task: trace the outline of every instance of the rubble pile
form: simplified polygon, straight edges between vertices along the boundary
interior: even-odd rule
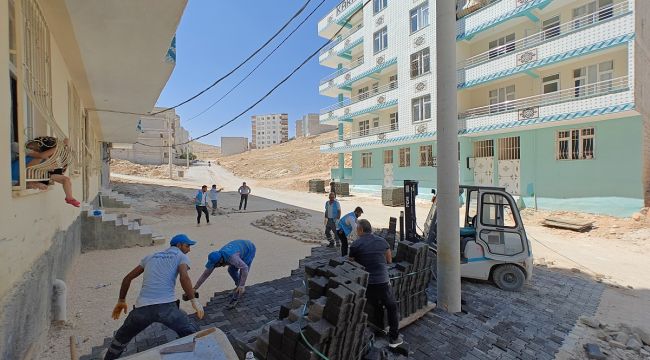
[[[255,221],[250,224],[260,229],[282,236],[292,238],[304,243],[319,244],[323,243],[323,233],[320,231],[312,230],[305,221],[299,221],[308,219],[310,215],[299,210],[282,208],[276,210],[281,214],[271,214]]]
[[[597,358],[602,353],[603,358],[614,359],[650,358],[650,333],[643,329],[636,327],[630,327],[624,324],[616,325],[603,324],[595,318],[582,316],[579,321],[584,325],[596,331],[596,342],[585,345],[585,349],[589,358]]]
[[[151,178],[168,179],[169,177],[169,164],[161,165],[145,165],[133,163],[127,160],[115,159],[110,159],[110,169],[112,173],[127,175],[132,175]],[[172,164],[172,171],[174,178],[179,170],[183,171],[186,168]]]

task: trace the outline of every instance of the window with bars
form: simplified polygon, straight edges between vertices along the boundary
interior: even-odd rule
[[[512,137],[502,138],[498,139],[498,149],[499,153],[498,160],[520,160],[520,137],[516,137]]]
[[[390,126],[390,130],[397,130],[398,128],[398,114],[396,111],[395,113],[391,113],[389,114]]]
[[[433,149],[432,145],[423,145],[419,147],[420,157],[419,167],[430,167],[434,166],[433,153]]]
[[[412,121],[414,122],[423,121],[431,119],[431,95],[427,93],[427,95],[413,99],[412,100]]]
[[[383,28],[374,33],[373,40],[373,47],[374,53],[377,53],[382,51],[386,49],[388,45],[388,38],[387,27],[383,27]]]
[[[556,160],[578,160],[593,159],[595,155],[595,128],[583,128],[581,129],[576,129],[562,130],[557,132],[557,143]]]
[[[613,16],[613,10],[612,8],[613,0],[596,0],[598,1],[593,1],[573,9],[572,13],[573,19],[573,28],[578,29],[602,20],[610,18]]]
[[[489,58],[491,59],[502,55],[508,53],[515,51],[515,34],[513,33],[508,35],[489,42]]]
[[[414,78],[430,72],[430,50],[428,47],[411,55],[410,59],[411,63],[411,78]]]
[[[393,151],[392,149],[390,150],[384,150],[383,154],[384,158],[383,157],[384,163],[385,164],[393,164]]]
[[[494,140],[483,140],[474,142],[474,158],[493,157],[494,155]]]
[[[359,129],[359,136],[367,136],[369,133],[370,126],[369,124],[369,120],[363,120],[365,121],[361,121],[358,123]]]
[[[34,0],[23,0],[21,4],[24,18],[24,24],[23,39],[25,50],[23,51],[24,81],[27,93],[33,104],[44,116],[51,117],[52,113],[50,49],[50,34],[43,16]]]
[[[370,152],[364,152],[362,153],[361,154],[361,168],[371,168],[372,166],[372,153]]]
[[[82,128],[82,121],[83,117],[81,103],[79,96],[73,85],[69,83],[68,86],[68,123],[69,145],[72,151],[72,159],[70,166],[71,174],[79,174],[82,165],[81,150],[83,145],[80,131]]]
[[[611,90],[614,70],[613,64],[613,60],[603,62],[576,69],[574,69],[574,86],[575,84],[574,96],[577,97],[587,96]]]
[[[411,148],[408,147],[404,148],[400,148],[399,151],[399,167],[410,167],[410,149]]]
[[[416,32],[425,27],[429,25],[429,5],[427,0],[425,2],[418,6],[414,8],[410,11],[410,27],[411,33]]]

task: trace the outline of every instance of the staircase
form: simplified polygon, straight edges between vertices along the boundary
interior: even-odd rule
[[[102,188],[99,192],[101,199],[101,203],[103,207],[108,208],[126,208],[130,207],[136,201],[124,195],[107,188]]]

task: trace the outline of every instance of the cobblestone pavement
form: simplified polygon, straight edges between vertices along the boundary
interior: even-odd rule
[[[579,277],[538,267],[531,280],[521,292],[505,292],[488,283],[466,281],[462,282],[463,313],[451,314],[438,310],[432,311],[404,330],[403,335],[410,348],[410,359],[553,359],[581,315],[593,315],[599,303],[604,285]],[[198,323],[203,327],[216,326],[225,332],[232,340],[249,331],[261,328],[266,323],[277,318],[280,306],[291,299],[291,289],[303,286],[303,263],[311,258],[334,257],[337,251],[323,247],[313,248],[312,257],[300,261],[300,268],[293,271],[291,276],[247,287],[246,293],[235,309],[226,309],[230,294],[226,292],[216,293],[205,308],[206,317]],[[160,324],[153,324],[129,343],[126,354],[130,354],[163,344],[176,338],[175,333]],[[92,354],[83,356],[81,360],[96,359],[111,341],[107,338],[103,344],[93,348]],[[430,301],[435,301],[436,285],[433,281],[428,290]]]

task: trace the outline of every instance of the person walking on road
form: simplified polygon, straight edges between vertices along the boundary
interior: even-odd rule
[[[179,309],[175,294],[176,277],[179,277],[181,286],[195,311],[198,318],[203,319],[204,311],[202,306],[195,297],[191,280],[188,274],[190,260],[186,254],[190,251],[190,247],[197,243],[183,234],[178,234],[171,239],[169,248],[144,257],[139,264],[124,277],[119,293],[119,299],[112,313],[113,319],[118,320],[122,312],[127,315],[128,306],[125,300],[132,280],[144,273],[142,287],[134,308],[128,315],[122,326],[117,331],[103,360],[111,360],[119,358],[129,343],[136,335],[155,322],[161,323],[176,332],[179,337],[185,337],[200,330],[198,326],[188,317],[186,313]]]
[[[388,318],[389,330],[389,346],[393,348],[397,347],[403,343],[403,339],[399,334],[399,327],[398,308],[390,285],[387,267],[392,261],[392,254],[389,246],[385,239],[373,234],[371,225],[368,220],[360,219],[356,231],[358,238],[350,247],[350,252],[349,259],[362,265],[369,274],[368,284],[366,292],[367,301],[377,312],[381,312],[383,317],[383,312],[382,305],[386,308]]]
[[[246,210],[248,197],[251,191],[250,187],[247,186],[246,182],[243,182],[242,186],[239,187],[238,191],[240,195],[240,199],[239,210],[243,209],[242,208],[242,203],[244,207],[244,210]]]
[[[208,255],[208,260],[206,264],[206,269],[197,281],[194,287],[195,292],[202,285],[217,267],[222,267],[228,265],[228,273],[234,282],[235,286],[234,295],[237,297],[243,295],[245,288],[245,284],[256,253],[256,248],[252,241],[248,240],[234,240],[229,242],[219,250],[212,252]]]
[[[357,224],[357,220],[363,213],[362,207],[356,207],[354,211],[347,214],[339,220],[337,227],[337,234],[339,239],[341,243],[341,250],[342,256],[348,256],[348,237],[356,230]]]
[[[211,202],[212,206],[212,215],[216,215],[217,207],[217,205],[218,193],[222,191],[223,187],[219,189],[216,188],[218,187],[214,184],[213,183],[212,187],[209,192],[208,196]]]
[[[202,213],[205,214],[206,222],[209,225],[209,213],[207,209],[208,205],[208,198],[207,185],[203,185],[201,189],[197,193],[195,197],[195,205],[197,213],[197,226],[200,226],[200,224]]]
[[[325,225],[325,235],[329,243],[328,247],[340,246],[340,242],[338,236],[336,228],[338,222],[341,216],[341,208],[339,203],[336,199],[336,195],[334,192],[330,192],[329,196],[329,200],[325,204],[325,211],[324,215],[325,217],[324,221]],[[334,241],[332,238],[332,232],[333,233]]]

